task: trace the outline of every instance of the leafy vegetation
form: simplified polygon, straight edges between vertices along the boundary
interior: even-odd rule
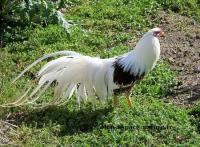
[[[7,0],[3,0],[0,4],[1,4],[0,12],[1,20],[4,23],[0,24],[2,25],[0,29],[1,33],[1,42],[3,43],[11,41],[20,40],[25,40],[25,39],[21,33],[22,32],[24,28],[31,28],[37,26],[46,26],[50,24],[59,24],[64,27],[68,32],[70,25],[70,24],[64,17],[62,13],[58,10],[57,11],[58,7],[57,4],[51,1],[39,0],[35,1],[29,0],[22,0],[16,1],[18,0],[11,1]]]
[[[200,19],[200,2],[197,0],[175,0],[177,1],[169,0],[165,1],[161,0],[157,0],[158,3],[162,6],[164,10],[170,10],[175,12],[184,15],[191,17],[192,17],[197,20],[199,21]]]
[[[20,10],[21,16],[17,13],[19,1],[12,1],[12,5],[8,6],[11,1],[3,0],[1,7],[1,15],[20,18],[20,24],[6,22],[2,28],[8,27],[11,31],[4,30],[3,37],[4,45],[0,52],[0,79],[1,83],[0,92],[0,104],[15,100],[20,94],[24,88],[27,80],[33,78],[35,72],[42,66],[39,65],[32,69],[25,75],[23,79],[12,85],[10,83],[13,78],[29,64],[44,54],[61,50],[71,50],[79,52],[83,54],[105,58],[111,57],[122,54],[132,49],[132,45],[138,40],[145,31],[159,24],[150,20],[151,16],[154,16],[159,9],[170,10],[183,14],[194,17],[199,20],[199,3],[194,0],[189,1],[179,0],[178,2],[172,1],[150,0],[104,0],[100,1],[80,0],[61,0],[60,2],[42,1],[32,1],[31,9],[27,6]],[[176,85],[175,74],[164,61],[160,61],[154,70],[141,82],[136,85],[133,92],[133,96],[134,104],[133,108],[128,108],[124,95],[120,95],[120,109],[112,108],[112,102],[111,98],[104,104],[97,102],[95,106],[89,103],[81,105],[81,109],[78,110],[75,98],[64,106],[49,108],[41,110],[35,110],[28,106],[17,108],[0,108],[0,118],[4,119],[11,113],[9,118],[14,120],[18,126],[17,135],[12,137],[12,141],[16,144],[27,146],[64,146],[67,144],[87,146],[94,145],[112,145],[116,146],[125,144],[128,145],[153,145],[158,146],[162,145],[177,146],[181,146],[198,145],[200,137],[199,126],[199,106],[189,110],[184,108],[180,108],[170,103],[164,103],[162,99],[168,94],[170,87]],[[66,20],[72,20],[75,24],[68,33],[62,26],[55,23],[49,18],[54,16],[56,10],[60,10],[64,7]],[[45,100],[51,98],[47,93],[41,97]],[[31,1],[22,1],[25,5]],[[178,4],[178,11],[174,8]],[[37,8],[39,13],[35,13]],[[47,3],[48,9],[45,8]],[[15,16],[10,14],[11,11]],[[48,11],[48,15],[44,14]],[[39,16],[39,19],[34,18]]]

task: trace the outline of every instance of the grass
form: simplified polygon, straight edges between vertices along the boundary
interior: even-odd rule
[[[199,124],[199,114],[200,110],[198,105],[193,109],[180,108],[170,103],[163,102],[163,98],[168,95],[171,87],[176,84],[175,75],[177,74],[170,70],[169,65],[161,60],[154,70],[141,82],[134,87],[133,96],[134,103],[133,108],[128,108],[123,93],[120,97],[120,109],[113,108],[111,98],[104,105],[98,102],[94,106],[89,103],[81,105],[81,109],[78,110],[75,98],[64,106],[56,107],[40,110],[34,110],[30,106],[6,109],[0,108],[0,118],[4,118],[11,112],[10,119],[14,119],[16,124],[18,125],[17,134],[12,137],[13,142],[21,146],[65,146],[70,144],[75,146],[106,145],[118,146],[123,144],[127,145],[142,146],[150,145],[155,146],[181,146],[198,145],[200,137]],[[25,75],[25,78],[13,85],[9,85],[12,79],[29,64],[44,54],[61,50],[72,50],[86,55],[97,56],[106,58],[122,54],[131,50],[131,45],[135,43],[147,29],[160,25],[158,22],[151,22],[151,16],[155,16],[158,9],[170,10],[175,11],[173,5],[178,4],[175,2],[163,2],[159,0],[142,0],[130,1],[126,0],[122,1],[117,0],[85,1],[72,1],[67,11],[65,17],[71,20],[76,24],[72,29],[70,34],[66,32],[63,28],[57,25],[50,25],[46,27],[26,28],[20,31],[19,34],[24,39],[8,42],[0,52],[0,65],[1,69],[0,74],[1,87],[0,104],[12,101],[19,95],[25,84],[27,79],[32,78],[34,73],[42,66],[40,64]],[[181,1],[178,5],[181,9],[176,12],[199,19],[200,14],[197,7],[198,3],[192,0],[188,2],[193,6],[187,5],[187,1]],[[49,99],[50,95],[44,95],[42,99]],[[165,127],[167,128],[155,128],[156,126]]]
[[[166,104],[159,100],[149,97],[135,97],[134,106],[133,108],[127,108],[126,102],[123,99],[119,110],[114,109],[108,104],[103,106],[99,104],[94,110],[90,104],[83,106],[81,110],[78,110],[70,105],[76,103],[71,103],[67,106],[50,108],[46,110],[34,111],[26,114],[23,119],[19,121],[20,127],[18,130],[20,138],[16,138],[16,140],[20,140],[24,146],[51,145],[59,145],[63,146],[67,144],[82,145],[82,146],[107,144],[116,146],[121,144],[134,145],[140,144],[147,145],[173,145],[177,144],[188,145],[194,141],[197,145],[199,142],[199,136],[196,132],[196,127],[191,125],[187,112],[183,109],[178,108],[172,104]],[[165,127],[168,126],[172,128],[159,129],[151,128],[153,126],[161,126]],[[131,127],[136,127],[133,129],[129,128]],[[110,126],[110,129],[106,128]]]

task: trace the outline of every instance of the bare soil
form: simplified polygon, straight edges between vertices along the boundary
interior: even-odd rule
[[[177,86],[172,88],[171,94],[167,98],[167,99],[179,105],[190,106],[196,103],[200,98],[200,23],[196,22],[194,19],[178,15],[179,14],[168,14],[165,12],[161,12],[157,19],[161,21],[161,27],[164,30],[165,34],[164,38],[160,39],[161,49],[161,58],[170,63],[171,68],[177,72],[178,84]]]

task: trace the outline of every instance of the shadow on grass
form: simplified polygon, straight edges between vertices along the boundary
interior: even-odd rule
[[[13,115],[10,116],[11,118],[16,120],[18,127],[22,124],[39,129],[52,127],[59,125],[60,127],[59,131],[58,132],[58,136],[72,135],[76,133],[90,132],[91,131],[95,128],[96,128],[100,127],[103,122],[105,121],[105,117],[113,110],[113,107],[109,105],[110,106],[93,109],[91,105],[91,107],[85,107],[78,110],[77,109],[69,110],[66,106],[58,107],[51,107],[44,109],[38,110],[34,110],[34,111],[21,114]]]
[[[198,108],[196,108],[190,111],[189,114],[190,115],[192,115],[193,116],[191,120],[190,120],[192,125],[198,128],[197,129],[198,133],[200,133],[200,122],[199,124],[200,120],[200,107]]]
[[[183,100],[185,104],[190,104],[198,101],[199,99],[200,101],[200,84],[196,84],[198,85],[189,85],[181,87],[174,89],[174,93],[173,91],[172,96],[174,96],[178,98],[182,98],[180,99]]]
[[[181,89],[180,92],[181,93],[190,93],[190,97],[186,99],[188,102],[193,102],[199,100],[200,100],[200,84],[199,84],[192,86],[188,86]]]

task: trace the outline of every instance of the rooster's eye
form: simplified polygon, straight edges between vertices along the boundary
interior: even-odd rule
[[[153,34],[153,36],[157,37],[161,37],[164,36],[164,32],[161,30],[157,30],[159,31],[154,31]]]
[[[158,37],[161,32],[162,31],[154,31],[153,34],[155,37]]]

